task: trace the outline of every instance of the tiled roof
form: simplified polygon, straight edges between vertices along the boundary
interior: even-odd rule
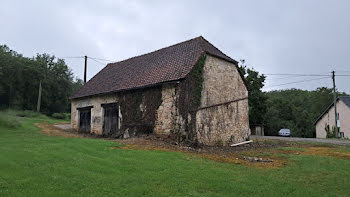
[[[217,57],[237,64],[237,62],[226,55],[219,50],[202,37],[201,36],[196,38],[173,45],[159,50],[115,63],[111,63],[106,66],[83,86],[71,97],[72,99],[77,98],[126,90],[145,87],[172,81],[176,81],[185,78],[199,59],[202,54],[209,54]]]
[[[347,105],[350,109],[350,96],[339,96],[338,98],[342,101],[343,101],[345,105]]]
[[[350,108],[350,96],[339,96],[337,99],[337,101],[340,100],[343,102],[344,102],[345,105]],[[315,126],[319,120],[331,109],[334,104],[333,101],[326,109],[316,120],[314,123]]]

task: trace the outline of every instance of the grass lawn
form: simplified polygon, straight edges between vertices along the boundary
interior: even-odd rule
[[[110,147],[116,146],[116,142],[100,139],[74,138],[67,138],[48,136],[41,134],[40,129],[32,125],[45,119],[49,124],[58,121],[45,117],[18,118],[22,125],[18,127],[10,127],[0,126],[0,196],[350,196],[350,160],[325,156],[299,155],[285,154],[290,162],[286,167],[274,169],[262,169],[234,164],[216,162],[177,152],[115,149]],[[350,148],[338,147],[343,152],[350,152]]]

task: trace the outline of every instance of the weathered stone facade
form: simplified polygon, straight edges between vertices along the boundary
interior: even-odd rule
[[[157,116],[156,120],[155,133],[162,134],[169,134],[174,132],[175,130],[175,125],[177,121],[178,115],[176,104],[177,103],[176,86],[177,85],[164,85],[162,89],[162,102],[157,111],[156,117]]]
[[[249,130],[248,103],[248,92],[245,85],[235,65],[229,62],[211,56],[207,56],[203,76],[204,78],[200,109],[198,111],[196,115],[196,130],[198,141],[201,143],[214,145],[215,144],[225,144],[228,142],[240,142],[245,140],[250,135]]]
[[[232,63],[207,54],[203,70],[203,77],[202,88],[199,107],[195,105],[193,93],[194,89],[199,85],[197,81],[192,80],[193,74],[189,73],[184,80],[177,81],[172,83],[162,84],[156,87],[110,94],[102,96],[95,96],[77,99],[72,99],[72,114],[71,112],[72,127],[79,130],[79,113],[77,108],[92,106],[91,113],[91,132],[97,134],[102,134],[103,128],[103,108],[100,104],[111,103],[118,103],[119,107],[119,129],[118,134],[114,137],[127,137],[136,135],[140,133],[176,134],[181,139],[185,139],[200,143],[211,145],[232,143],[244,141],[249,135],[248,102],[248,92],[236,66]]]
[[[138,133],[152,133],[155,125],[156,115],[156,110],[158,109],[161,102],[161,94],[162,90],[159,86],[158,88],[151,88],[133,91],[109,94],[100,96],[99,95],[90,97],[72,100],[71,105],[71,120],[72,128],[79,131],[79,108],[91,107],[91,133],[99,135],[102,135],[103,131],[103,125],[104,111],[103,104],[113,103],[117,103],[118,109],[118,132],[112,137],[119,137],[134,136]]]
[[[100,104],[109,103],[113,103],[118,101],[118,97],[114,94],[110,94],[112,95],[107,95],[91,97],[79,99],[72,100],[71,105],[71,120],[72,128],[79,130],[79,113],[78,108],[89,107],[91,106],[91,133],[95,134],[100,135],[102,134],[103,118],[103,109]],[[119,122],[122,118],[121,114],[119,117]]]

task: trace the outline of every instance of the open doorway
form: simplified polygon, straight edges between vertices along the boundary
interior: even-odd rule
[[[101,106],[103,107],[104,111],[103,131],[103,135],[108,136],[117,136],[119,132],[119,120],[119,108],[117,103],[109,103],[107,104],[102,104]]]

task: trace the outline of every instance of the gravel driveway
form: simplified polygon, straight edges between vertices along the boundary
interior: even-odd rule
[[[252,135],[251,134],[250,139],[265,139],[280,140],[289,141],[306,142],[324,143],[340,145],[345,145],[350,146],[350,140],[344,139],[329,139],[311,138],[307,138],[289,137],[269,136],[260,136]]]
[[[72,129],[71,124],[54,124],[55,127],[65,130],[71,130]]]

